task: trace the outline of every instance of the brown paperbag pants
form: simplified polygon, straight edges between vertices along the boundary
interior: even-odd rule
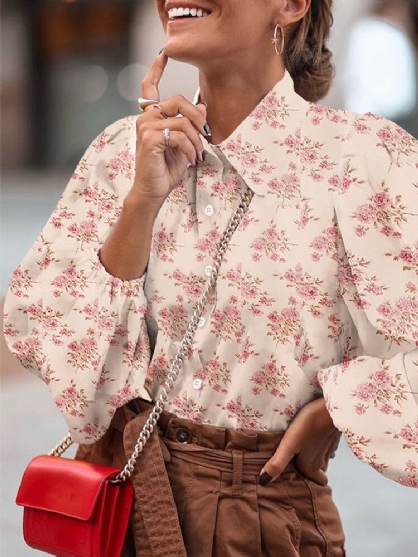
[[[149,484],[150,493],[137,492],[138,482],[142,491],[147,491],[147,484],[162,472],[156,460],[150,461],[146,453],[147,445],[136,467],[146,470],[139,481],[134,480],[136,495],[142,498],[142,505],[135,507],[123,557],[176,557],[182,555],[191,557],[344,557],[344,536],[338,511],[333,503],[329,486],[321,486],[299,475],[292,461],[279,479],[263,487],[259,483],[259,473],[279,444],[283,434],[277,433],[236,430],[197,424],[164,412],[159,421],[161,455],[169,482],[170,497],[164,498],[158,509],[151,500],[157,491]],[[148,410],[149,404],[136,400],[129,408],[118,411],[106,436],[93,445],[81,445],[76,458],[119,466],[123,466],[139,431],[140,423],[132,430],[131,444],[126,442],[126,424],[131,421],[133,427],[138,413]],[[176,527],[167,518],[170,505],[177,509],[176,518],[180,526],[185,549],[175,549],[175,543],[165,543]],[[153,531],[146,530],[147,519],[144,502],[147,498]],[[156,538],[157,545],[150,544],[150,538]],[[157,452],[155,444],[152,448],[153,455]]]

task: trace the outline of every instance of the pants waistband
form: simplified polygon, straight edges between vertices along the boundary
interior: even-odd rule
[[[171,441],[185,445],[189,444],[193,444],[210,449],[215,449],[228,452],[235,450],[241,450],[247,452],[261,452],[265,453],[274,452],[277,448],[285,432],[269,432],[229,428],[215,426],[203,424],[199,424],[190,420],[180,418],[169,412],[163,411],[158,422],[159,427],[163,437]],[[154,404],[140,399],[136,399],[129,404],[129,408],[134,412],[138,414],[149,409]]]
[[[174,456],[180,460],[215,470],[233,473],[234,475],[238,472],[241,477],[244,475],[253,475],[258,476],[266,463],[273,455],[275,451],[247,452],[241,449],[234,449],[230,451],[224,451],[217,449],[210,449],[193,444],[182,444],[163,438],[162,442],[168,450],[170,458]],[[285,469],[284,473],[295,471],[295,465],[294,460],[291,460]]]
[[[285,433],[266,432],[247,430],[240,430],[196,423],[190,420],[180,418],[169,412],[162,412],[158,423],[162,439],[163,453],[168,462],[173,456],[186,462],[214,470],[226,472],[232,474],[232,495],[237,496],[242,496],[242,485],[243,477],[248,476],[258,477],[265,464],[273,455]],[[129,405],[135,413],[139,414],[153,407],[152,403],[137,399]],[[283,473],[293,472],[295,468],[294,460],[291,460]]]

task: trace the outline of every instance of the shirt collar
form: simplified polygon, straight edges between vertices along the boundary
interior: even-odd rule
[[[278,170],[284,166],[287,153],[286,145],[292,143],[294,149],[300,142],[300,128],[303,117],[306,113],[307,102],[295,92],[293,81],[287,70],[283,77],[227,139],[215,146],[208,143],[205,148],[216,155],[221,152],[255,194],[266,195],[270,189],[274,189],[275,178]],[[283,167],[283,174],[288,169]]]

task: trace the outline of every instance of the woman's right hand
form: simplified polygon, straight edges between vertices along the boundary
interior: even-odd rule
[[[122,211],[100,251],[100,259],[105,268],[110,274],[123,280],[131,280],[141,277],[147,268],[155,219],[168,194],[178,185],[184,174],[189,163],[194,165],[197,159],[201,159],[203,147],[200,134],[206,135],[204,127],[206,123],[206,107],[203,103],[195,106],[180,95],[160,102],[158,86],[165,69],[168,59],[165,54],[161,54],[155,60],[143,82],[142,97],[157,101],[161,108],[150,106],[137,118],[136,170],[133,185],[124,200]],[[163,133],[165,127],[171,131],[167,146]]]
[[[185,172],[188,164],[195,165],[197,160],[202,160],[203,147],[200,135],[208,135],[204,128],[206,121],[206,107],[203,103],[196,106],[180,95],[175,96],[160,102],[158,86],[169,58],[163,53],[156,58],[142,84],[142,97],[157,100],[161,109],[151,105],[145,108],[144,112],[137,118],[136,174],[133,186],[129,196],[137,201],[150,203],[159,208],[173,188],[179,183]],[[167,146],[163,133],[165,127],[171,130]]]

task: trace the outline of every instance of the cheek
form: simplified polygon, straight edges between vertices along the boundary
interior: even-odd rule
[[[241,3],[241,7],[235,6],[233,10],[230,5],[228,10],[226,7],[222,14],[222,21],[228,26],[228,34],[235,37],[241,42],[258,43],[266,34],[269,34],[270,24],[270,19],[267,13],[261,10],[257,0],[257,9],[254,9],[253,2],[246,2],[244,6]]]
[[[155,0],[155,5],[159,15],[160,19],[165,27],[167,22],[168,17],[165,8],[165,0]]]

